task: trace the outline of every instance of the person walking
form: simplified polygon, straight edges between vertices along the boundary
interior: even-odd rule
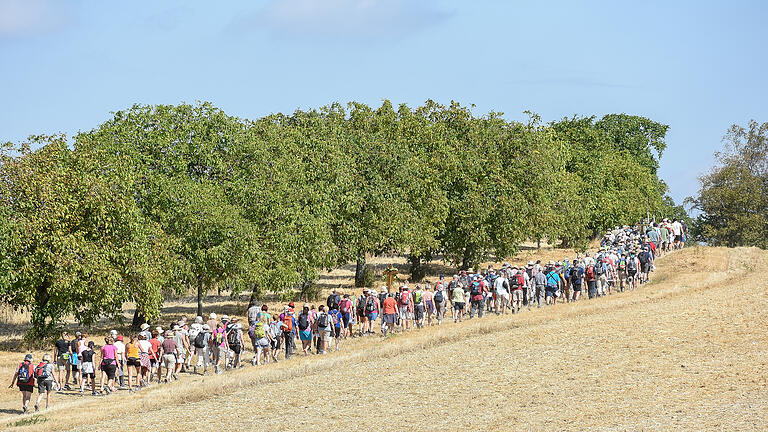
[[[28,410],[28,404],[31,399],[34,388],[34,375],[33,358],[32,354],[27,354],[17,368],[9,388],[13,388],[16,384],[22,394],[22,413],[26,413]]]
[[[51,395],[57,383],[54,374],[54,365],[51,361],[51,357],[48,353],[42,356],[42,362],[36,366],[34,372],[37,383],[38,391],[39,395],[34,406],[35,413],[39,410],[39,406],[44,395],[46,399],[46,409],[49,408],[50,404]]]
[[[57,381],[62,387],[62,391],[65,387],[69,391],[69,383],[71,371],[70,364],[70,360],[72,353],[68,332],[64,331],[61,336],[61,338],[55,342],[54,349],[54,358],[56,359],[57,373]],[[65,375],[65,379],[62,381],[62,375]]]
[[[127,386],[130,393],[134,393],[134,375],[135,377],[135,385],[136,389],[140,388],[141,365],[140,356],[140,350],[137,335],[133,334],[129,338],[129,342],[125,346],[125,358],[127,377]]]

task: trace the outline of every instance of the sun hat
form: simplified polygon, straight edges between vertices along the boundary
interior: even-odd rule
[[[202,327],[203,330],[205,331],[209,331],[211,330],[210,325],[206,324],[205,323]]]
[[[201,316],[197,316],[195,319],[195,323],[202,324],[203,322],[203,317]]]
[[[209,319],[217,319],[217,315],[213,312],[209,314]]]
[[[47,353],[43,355],[42,360],[42,361],[46,362],[50,362],[51,361],[51,357],[49,353],[48,355]]]
[[[26,354],[24,358],[25,361],[32,361],[33,359],[33,358],[32,354]]]
[[[76,331],[78,332],[75,332],[75,336],[78,337],[82,336],[82,333],[80,331]]]
[[[124,337],[122,335],[118,335],[117,337],[117,341],[124,341]]]
[[[222,323],[224,321],[229,321],[229,316],[225,314],[221,316],[221,319]]]
[[[302,307],[303,308],[310,308],[310,304],[308,303],[304,303]]]
[[[110,336],[114,337],[113,338],[117,336],[118,332],[114,329],[109,332]]]
[[[140,326],[141,330],[146,330],[150,328],[150,325],[148,323],[144,323]],[[78,334],[79,336],[79,331]]]

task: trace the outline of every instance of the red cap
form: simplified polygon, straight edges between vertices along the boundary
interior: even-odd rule
[[[122,341],[124,340],[122,335],[118,335],[117,338],[118,341]]]
[[[293,301],[292,301],[288,303],[288,306],[292,308],[296,307],[295,306]]]

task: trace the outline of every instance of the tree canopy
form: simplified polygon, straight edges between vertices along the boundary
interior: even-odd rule
[[[93,130],[76,135],[70,148],[63,136],[35,137],[22,146],[6,145],[0,169],[0,209],[5,217],[0,225],[0,298],[15,307],[32,309],[35,336],[49,332],[70,316],[87,325],[102,316],[120,320],[122,303],[135,302],[143,318],[157,318],[166,293],[197,292],[199,314],[208,289],[222,283],[235,295],[250,290],[253,300],[267,292],[287,296],[316,279],[319,271],[356,260],[360,282],[367,256],[388,252],[408,254],[415,265],[438,254],[459,267],[470,268],[491,257],[509,257],[525,239],[556,241],[583,248],[600,230],[641,219],[647,212],[662,213],[675,205],[665,196],[666,186],[656,175],[667,126],[638,116],[572,117],[544,125],[535,113],[524,123],[506,121],[496,111],[480,116],[455,101],[443,106],[431,100],[416,108],[384,102],[377,108],[354,102],[248,120],[232,117],[208,103],[130,107]]]

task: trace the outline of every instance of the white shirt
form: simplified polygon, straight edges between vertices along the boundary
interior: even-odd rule
[[[507,291],[505,287],[504,289],[504,282],[508,282],[506,278],[502,276],[503,277],[498,277],[494,282],[494,288],[499,295],[503,295],[507,294]]]
[[[682,231],[682,224],[678,221],[677,221],[672,224],[672,229],[675,236],[677,236],[681,235]]]
[[[114,345],[116,348],[116,356],[118,359],[122,358],[122,355],[125,351],[125,346],[124,342],[120,341],[116,341],[115,340]]]

